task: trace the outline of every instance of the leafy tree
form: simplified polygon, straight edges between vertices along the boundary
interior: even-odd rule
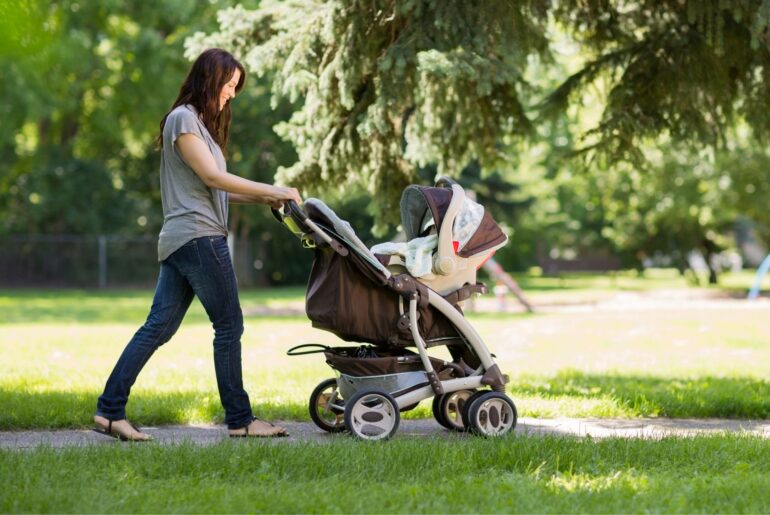
[[[244,176],[270,183],[277,168],[279,181],[293,183],[343,209],[345,205],[365,208],[369,214],[346,213],[360,233],[376,220],[379,234],[398,219],[398,197],[406,184],[445,173],[473,184],[497,218],[514,231],[515,248],[506,258],[521,268],[531,263],[539,242],[562,248],[608,247],[632,260],[659,251],[675,255],[705,244],[710,252],[722,245],[733,218],[744,215],[758,222],[761,235],[770,238],[770,221],[764,204],[768,155],[763,146],[770,123],[766,102],[768,94],[770,0],[644,0],[476,1],[400,0],[266,1],[232,9],[228,0],[204,3],[173,0],[155,2],[18,0],[0,3],[0,96],[0,232],[156,232],[161,223],[153,136],[190,62],[181,57],[183,41],[195,31],[214,30],[217,9],[219,29],[207,36],[202,31],[187,40],[185,55],[190,59],[206,46],[220,46],[235,52],[260,79],[251,78],[236,104],[229,167]],[[269,211],[235,206],[230,227],[242,242],[254,236],[271,243],[236,252],[244,263],[262,261],[261,280],[286,281],[285,264],[296,246],[271,219]],[[566,33],[580,48],[566,63],[558,57]],[[570,148],[584,160],[568,160]]]
[[[580,97],[590,88],[597,87],[604,92],[602,115],[597,123],[584,132],[582,150],[604,160],[607,165],[623,161],[633,161],[637,166],[645,164],[643,145],[661,136],[680,142],[688,142],[723,148],[727,145],[729,128],[744,119],[762,141],[770,129],[770,116],[766,107],[770,92],[770,58],[768,31],[770,19],[770,0],[600,0],[596,1],[568,0],[556,3],[551,12],[560,25],[579,43],[586,57],[583,66],[564,81],[543,105],[545,112],[561,114],[569,105],[581,106]]]
[[[364,2],[344,1],[266,1],[252,11],[237,7],[220,12],[220,29],[207,37],[200,33],[187,42],[188,55],[196,55],[203,47],[220,46],[237,53],[253,71],[273,74],[273,95],[298,104],[290,120],[276,127],[279,133],[293,143],[299,158],[292,166],[282,169],[279,178],[301,187],[317,190],[364,185],[376,199],[375,206],[380,222],[397,221],[397,201],[404,186],[413,181],[417,167],[436,163],[439,173],[456,175],[474,158],[484,167],[494,166],[501,158],[499,144],[507,138],[532,130],[520,94],[529,87],[522,78],[529,56],[548,53],[543,27],[546,17],[542,2],[399,0]]]
[[[172,0],[132,3],[110,0],[44,2],[31,0],[1,4],[5,20],[25,20],[0,48],[0,95],[9,101],[2,104],[3,123],[0,127],[0,157],[3,172],[0,176],[0,232],[141,232],[157,229],[161,223],[157,179],[157,156],[152,149],[160,118],[174,98],[181,78],[190,65],[182,56],[182,41],[194,25],[214,14],[221,5]]]

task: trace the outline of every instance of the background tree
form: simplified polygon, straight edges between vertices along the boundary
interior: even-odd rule
[[[770,18],[770,0],[633,0],[595,1],[569,0],[556,3],[551,11],[557,23],[581,45],[585,60],[581,68],[569,77],[549,96],[544,112],[562,113],[568,105],[581,106],[580,97],[588,88],[597,86],[606,93],[602,98],[603,112],[598,122],[583,133],[582,150],[594,154],[610,163],[631,160],[637,167],[645,163],[641,146],[661,136],[675,140],[725,148],[729,129],[743,119],[762,140],[770,130],[770,115],[766,107],[770,91],[770,55],[767,29]]]
[[[397,222],[397,202],[403,187],[414,180],[417,167],[435,163],[439,174],[457,175],[474,158],[487,168],[499,162],[499,144],[508,137],[527,133],[532,128],[519,96],[528,86],[522,78],[529,55],[548,53],[543,28],[545,13],[540,2],[489,1],[485,2],[392,1],[352,2],[339,0],[329,2],[265,1],[253,12],[237,7],[220,12],[220,29],[207,37],[200,33],[187,42],[188,56],[196,55],[203,47],[220,46],[236,52],[252,71],[273,74],[273,95],[297,103],[291,119],[277,127],[278,132],[292,142],[298,154],[298,162],[280,171],[279,179],[315,191],[365,186],[376,197],[375,206],[379,222]]]
[[[181,80],[190,65],[182,56],[182,43],[194,23],[197,29],[224,4],[202,4],[176,0],[130,3],[108,0],[46,2],[30,0],[3,4],[3,21],[10,25],[21,19],[19,35],[11,36],[0,59],[0,94],[3,98],[3,122],[0,129],[0,160],[3,172],[0,176],[0,233],[54,233],[157,232],[161,222],[157,179],[158,159],[153,143],[160,119],[173,101]]]
[[[246,90],[236,100],[230,168],[255,180],[292,182],[343,211],[364,238],[373,223],[381,240],[398,222],[398,200],[404,184],[448,174],[470,183],[515,241],[498,256],[510,267],[527,268],[544,252],[580,253],[585,249],[608,249],[631,265],[658,251],[683,256],[690,248],[705,245],[709,253],[726,244],[733,218],[753,219],[762,238],[770,237],[770,222],[762,203],[766,165],[769,0],[651,0],[439,2],[434,0],[250,2],[234,9],[230,0],[202,3],[173,0],[127,4],[113,0],[73,1],[20,0],[0,3],[0,113],[0,233],[56,232],[156,234],[161,222],[154,136],[190,62],[204,46],[219,45],[241,56],[250,72]],[[301,280],[306,266],[296,259],[296,245],[263,210],[234,206],[231,221],[240,268],[254,271],[247,282]]]

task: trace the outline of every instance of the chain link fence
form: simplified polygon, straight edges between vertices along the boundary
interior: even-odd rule
[[[54,287],[87,288],[126,287],[146,287],[154,285],[158,275],[157,252],[157,239],[153,237],[58,235],[7,236],[0,240],[0,287]]]
[[[153,288],[156,282],[159,268],[157,260],[157,236],[79,235],[24,235],[0,237],[0,288]],[[263,234],[237,240],[231,236],[229,242],[235,271],[240,287],[297,284],[305,284],[312,261],[312,253],[303,248],[293,239],[277,241],[270,235]]]

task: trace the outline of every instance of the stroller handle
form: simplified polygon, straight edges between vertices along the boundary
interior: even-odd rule
[[[294,200],[288,200],[283,207],[283,213],[275,208],[271,208],[273,216],[281,223],[286,225],[285,217],[291,218],[301,231],[305,234],[313,233],[330,246],[334,251],[343,256],[347,256],[349,252],[347,248],[339,242],[328,235],[311,220],[304,210]]]
[[[299,221],[305,222],[308,217],[306,213],[300,207],[296,202],[292,200],[288,200],[283,207],[283,213],[279,210],[271,207],[271,211],[273,215],[279,222],[283,222],[283,216],[291,215],[292,216],[301,220]]]

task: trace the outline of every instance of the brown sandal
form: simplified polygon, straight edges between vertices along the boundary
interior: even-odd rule
[[[92,428],[93,431],[103,435],[118,439],[121,441],[125,441],[140,442],[151,441],[153,437],[134,439],[135,438],[130,438],[113,430],[112,425],[113,421],[108,419],[108,425],[106,429],[97,423],[97,427]],[[137,433],[141,433],[141,430],[136,426],[130,422],[126,420],[126,421]]]
[[[282,431],[276,433],[264,434],[253,433],[249,433],[249,425],[243,427],[245,433],[229,433],[229,438],[271,438],[288,437],[289,433],[281,427]],[[270,422],[255,418],[251,421],[259,421],[267,424],[272,427],[277,427]]]

